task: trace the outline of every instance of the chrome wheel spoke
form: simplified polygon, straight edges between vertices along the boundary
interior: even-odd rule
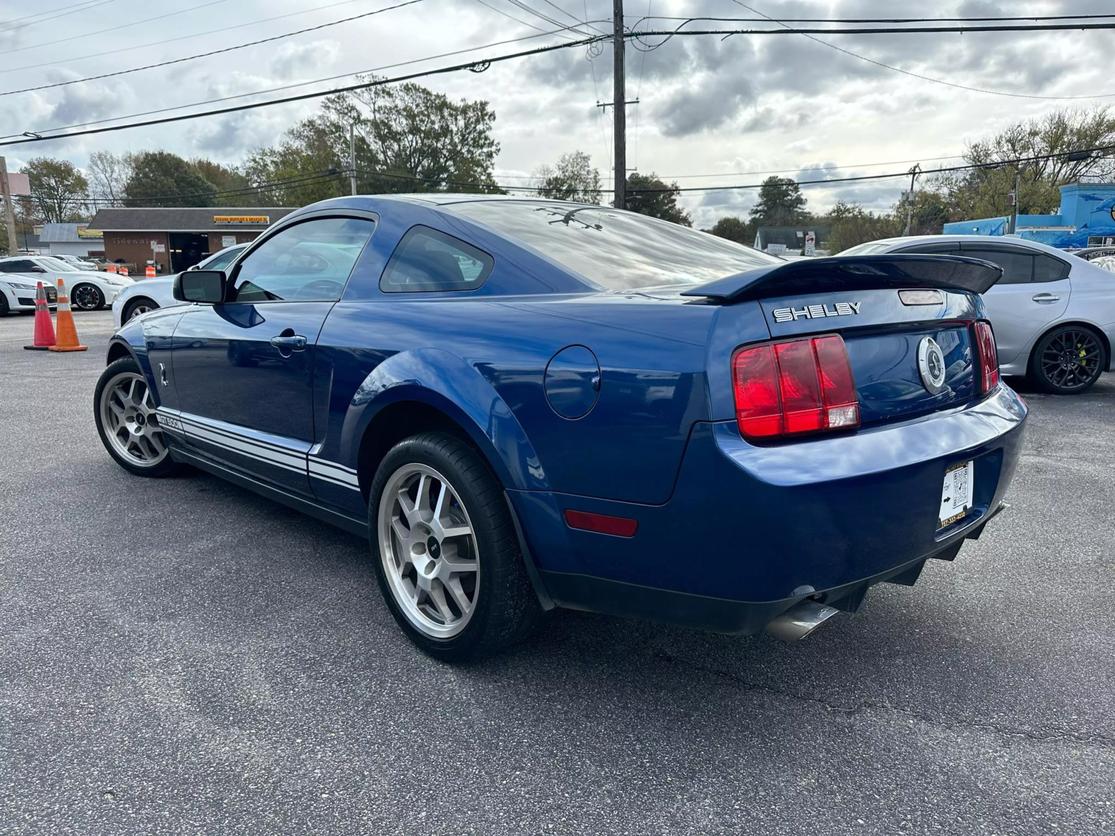
[[[413,463],[400,467],[387,481],[380,495],[380,506],[377,512],[377,531],[382,566],[393,598],[409,622],[423,634],[437,638],[452,638],[465,628],[475,608],[479,586],[480,565],[475,533],[459,495],[447,479],[427,464]]]

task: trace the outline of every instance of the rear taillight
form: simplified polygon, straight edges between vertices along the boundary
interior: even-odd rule
[[[989,322],[980,320],[973,324],[974,339],[978,353],[980,373],[980,388],[982,394],[987,394],[998,385],[1000,377],[996,346],[993,332]]]
[[[766,439],[858,427],[860,422],[858,398],[845,345],[840,335],[826,335],[746,347],[736,352],[732,359],[734,392],[738,426],[744,438]]]

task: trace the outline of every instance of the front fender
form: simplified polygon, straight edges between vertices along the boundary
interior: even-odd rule
[[[396,354],[379,364],[357,388],[348,406],[341,430],[341,445],[355,464],[361,441],[367,429],[382,411],[393,404],[405,401],[418,402],[441,411],[461,426],[484,453],[503,484],[507,489],[533,491],[549,489],[541,461],[509,406],[481,373],[461,358],[443,349],[423,348]]]

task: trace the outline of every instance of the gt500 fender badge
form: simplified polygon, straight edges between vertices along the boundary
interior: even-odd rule
[[[774,309],[773,316],[776,323],[782,323],[804,319],[812,319],[856,315],[860,313],[861,302],[838,302],[833,304],[814,304],[799,308],[790,307]]]

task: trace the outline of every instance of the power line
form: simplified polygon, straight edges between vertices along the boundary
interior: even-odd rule
[[[476,68],[519,58],[585,45],[600,40],[604,36],[596,36],[575,41],[549,45],[442,67],[419,71],[390,78],[376,79],[324,90],[216,109],[118,125],[111,125],[46,136],[31,131],[32,136],[0,142],[0,147],[132,129],[138,127],[173,123],[211,116],[222,115],[318,98],[432,76]]]
[[[512,21],[541,33],[545,31],[540,27],[534,24],[524,20],[498,7],[493,5],[485,0],[476,0],[478,3]],[[561,27],[567,30],[571,27]],[[567,35],[564,37],[572,37]]]
[[[157,21],[182,14],[198,10],[229,1],[227,0],[209,0],[207,2],[152,17],[134,21],[103,29],[50,41],[6,50],[6,54],[21,52],[46,46],[50,46],[91,37],[143,24]]]
[[[1027,163],[1085,155],[1109,156],[1111,151],[1115,150],[1114,144],[1081,149],[1037,155],[1004,159],[990,162],[941,167],[931,170],[924,170],[922,174],[937,174],[977,170],[995,169],[1007,166],[1016,166]],[[798,185],[816,185],[855,182],[896,178],[909,176],[909,170],[879,174],[848,176],[846,177],[802,180],[793,181]],[[700,192],[753,189],[761,188],[763,184],[759,183],[721,186],[669,187],[662,189],[632,190],[642,192]]]
[[[1102,94],[1055,96],[1022,93],[970,86],[914,72],[873,59],[807,33],[800,31],[803,36],[814,42],[861,61],[915,78],[937,84],[971,92],[1017,98],[1044,100],[1079,100],[1110,97],[1115,94]],[[788,30],[793,29],[786,23],[769,16],[738,0],[731,0],[737,5],[784,27]]]
[[[545,3],[581,26],[587,26],[604,35],[606,31],[591,23],[587,20],[588,16],[586,8],[585,20],[578,19],[575,15],[551,0],[544,0]]]
[[[0,147],[123,130],[139,127],[178,122],[301,101],[393,83],[468,69],[487,68],[490,64],[573,47],[586,46],[609,39],[598,35],[564,43],[551,45],[408,74],[387,79],[373,80],[335,88],[235,106],[132,123],[99,127],[44,136],[45,131],[26,131],[24,138],[0,142]],[[965,31],[1038,30],[1076,28],[1103,29],[1115,29],[1115,23],[1094,24],[1090,23],[1031,27],[959,27],[915,30],[911,29],[843,29],[839,34],[858,33],[907,33],[915,31]],[[792,28],[755,30],[729,29],[626,33],[621,36],[626,39],[649,35],[654,36],[687,36],[757,34],[804,34],[814,31],[833,31]],[[417,63],[428,60],[434,60],[433,56],[402,63]],[[1105,98],[1115,94],[1096,94],[1085,98]],[[132,117],[123,116],[99,121],[112,121]],[[468,48],[456,53],[472,51],[478,48]]]
[[[257,185],[225,190],[186,192],[135,197],[127,196],[114,202],[136,203],[141,202],[181,200],[199,197],[213,197],[239,195],[260,191],[274,191],[279,189],[337,177],[344,173],[339,169],[331,169],[326,171],[262,183]],[[101,193],[89,194],[90,201],[112,201],[111,196]]]
[[[781,22],[796,23],[865,24],[894,24],[964,22],[995,22],[1073,20],[1083,20],[1106,19],[1115,17],[1115,13],[1103,14],[1049,15],[1004,16],[934,17],[902,18],[794,18],[788,17],[778,18]],[[773,19],[760,12],[752,10],[758,17],[749,18],[733,17],[645,15],[636,23],[649,20],[732,22],[742,23]]]
[[[331,76],[264,89],[160,108],[113,117],[108,117],[79,123],[5,135],[0,135],[0,140],[25,136],[48,134],[128,119],[161,114],[193,107],[197,107],[299,88],[355,76],[374,73],[442,58],[446,58],[495,47],[536,39],[558,33],[544,31],[534,35],[527,35],[460,49],[416,59],[412,59],[357,71],[342,73]],[[605,40],[605,38],[592,39],[593,44]],[[330,95],[327,90],[322,95]]]
[[[0,33],[13,31],[74,14],[113,2],[116,0],[85,0],[81,2],[51,10],[38,12],[0,22]],[[37,20],[29,20],[32,18],[41,18]],[[31,21],[25,23],[21,21]]]
[[[265,38],[179,58],[133,68],[77,79],[0,92],[0,96],[5,96],[60,87],[125,75],[137,72],[173,65],[256,46],[328,28],[419,3],[424,0],[405,0],[393,5],[341,19]]]
[[[136,51],[156,47],[175,42],[216,34],[220,34],[242,28],[259,26],[261,24],[345,5],[350,5],[361,0],[340,0],[319,6],[265,18],[260,18],[211,30],[182,35],[162,40],[129,46],[131,50]],[[104,52],[77,56],[72,56],[62,59],[15,67],[0,70],[0,75],[30,69],[36,69],[87,60],[94,58],[104,59]],[[102,2],[114,2],[114,0],[102,0]]]

